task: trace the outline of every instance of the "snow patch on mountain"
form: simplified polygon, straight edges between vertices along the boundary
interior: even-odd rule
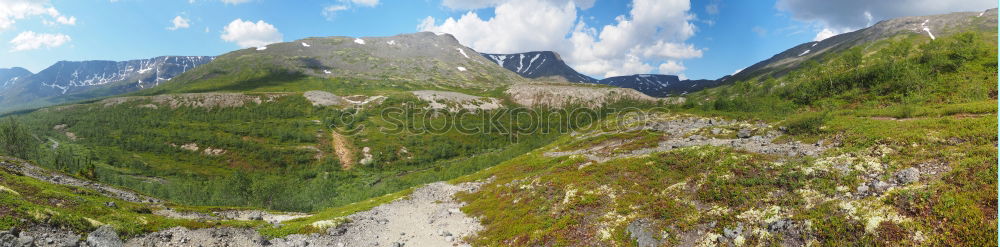
[[[365,45],[365,40],[364,40],[360,38],[356,38],[353,42],[361,45]]]
[[[465,57],[468,58],[470,58],[465,52],[462,48],[456,48],[458,51],[459,52]]]
[[[528,78],[540,78],[560,80],[560,78],[570,82],[579,82],[594,83],[598,81],[576,71],[563,62],[556,53],[549,51],[539,51],[535,52],[531,52],[512,54],[481,54],[481,55],[504,68],[517,73],[522,76]],[[511,60],[517,60],[516,62]]]
[[[215,57],[187,56],[183,57],[177,56],[166,56],[156,58],[125,61],[120,62],[104,61],[70,62],[60,62],[30,77],[46,87],[60,90],[61,94],[65,94],[76,88],[83,88],[106,85],[118,82],[136,83],[136,87],[142,88],[159,85],[160,82],[167,81],[174,77],[198,66],[212,61]]]
[[[300,44],[304,47],[310,47],[310,45],[304,42],[303,42]]]

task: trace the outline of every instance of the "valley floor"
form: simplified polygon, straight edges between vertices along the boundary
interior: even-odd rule
[[[197,208],[175,205],[125,190],[68,176],[13,159],[1,162],[0,210],[14,211],[14,219],[31,219],[33,223],[0,233],[0,242],[13,243],[5,246],[276,246],[489,246],[499,244],[517,246],[585,245],[590,246],[627,245],[649,246],[776,245],[783,246],[904,243],[910,245],[995,242],[996,191],[978,189],[996,187],[996,114],[970,115],[958,114],[900,121],[841,112],[819,123],[803,127],[792,119],[776,123],[740,121],[683,114],[648,114],[608,119],[604,124],[619,129],[580,129],[536,150],[451,182],[438,182],[357,203],[307,214],[272,212],[241,208]],[[798,128],[810,128],[817,132],[800,133]],[[80,230],[97,228],[93,232],[81,234]]]

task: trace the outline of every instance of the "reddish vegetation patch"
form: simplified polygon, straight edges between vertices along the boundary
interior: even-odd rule
[[[878,229],[877,227],[878,236],[884,243],[889,244],[896,243],[906,238],[909,234],[906,230],[902,228],[898,225],[888,221],[884,221],[880,223]]]

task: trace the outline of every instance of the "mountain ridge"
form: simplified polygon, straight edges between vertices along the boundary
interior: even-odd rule
[[[532,51],[523,53],[503,54],[481,53],[481,55],[499,65],[524,77],[534,79],[548,79],[557,81],[591,83],[597,83],[598,80],[578,72],[564,62],[559,54],[553,51]],[[509,58],[518,62],[510,61],[508,62]],[[537,60],[539,65],[534,65]],[[527,63],[527,67],[523,66]]]
[[[74,61],[60,61],[37,73],[25,76],[20,76],[17,80],[5,83],[0,92],[0,102],[3,106],[0,111],[29,107],[45,106],[78,100],[83,100],[126,93],[156,86],[200,65],[210,62],[215,57],[209,56],[159,56],[146,59],[137,59],[122,61],[98,60]]]
[[[993,30],[997,29],[997,7],[979,12],[959,12],[935,15],[902,17],[885,20],[879,22],[871,26],[854,31],[833,36],[824,40],[807,42],[790,48],[745,68],[727,78],[726,82],[745,80],[769,74],[779,76],[796,68],[808,59],[821,56],[828,53],[844,50],[859,45],[885,39],[901,34],[909,34],[927,36],[931,40],[970,29]]]
[[[180,76],[169,87],[150,93],[207,91],[229,88],[262,88],[281,89],[278,81],[316,81],[314,90],[326,88],[318,81],[331,80],[353,80],[373,83],[354,83],[349,86],[380,87],[392,87],[414,89],[432,89],[438,87],[471,88],[491,88],[521,81],[521,77],[491,64],[489,60],[481,56],[475,56],[476,52],[458,42],[452,35],[420,32],[382,37],[353,37],[339,36],[307,38],[293,41],[276,43],[261,47],[236,50],[219,56],[214,61]],[[374,86],[373,82],[389,82]]]

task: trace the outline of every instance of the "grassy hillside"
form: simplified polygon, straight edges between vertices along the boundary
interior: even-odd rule
[[[598,132],[562,137],[554,143],[457,181],[492,180],[480,190],[459,197],[470,204],[462,210],[481,218],[486,228],[472,241],[484,245],[572,245],[582,243],[597,245],[631,245],[643,240],[670,245],[859,245],[996,245],[997,205],[997,101],[996,32],[967,32],[931,40],[923,36],[905,35],[823,56],[782,77],[748,80],[690,95],[687,104],[674,108],[675,114],[653,114],[646,121],[654,126],[679,126],[710,122],[704,117],[715,117],[714,124],[678,133],[654,131]],[[626,118],[604,120],[605,124],[642,124]],[[747,145],[760,150],[784,150],[765,154],[740,147]],[[720,144],[687,146],[678,143],[709,143],[718,139]],[[901,180],[913,171],[918,171],[918,180]],[[745,129],[753,138],[737,138],[737,132]],[[798,151],[817,147],[826,149],[817,153]],[[744,121],[719,121],[718,117]]]
[[[386,37],[336,37],[310,38],[289,42],[270,44],[265,49],[251,48],[234,51],[218,57],[212,62],[189,71],[154,89],[140,92],[144,95],[171,93],[214,92],[300,92],[308,90],[330,90],[336,93],[352,94],[385,90],[447,89],[452,90],[459,89],[480,91],[497,88],[525,80],[516,74],[500,67],[459,43],[451,35],[423,32]]]
[[[829,54],[810,61],[804,67],[777,78],[768,77],[739,82],[729,85],[692,94],[685,108],[694,110],[736,112],[782,116],[804,108],[820,111],[834,109],[863,109],[867,111],[878,110],[901,117],[933,111],[925,108],[938,108],[950,105],[974,107],[977,103],[996,100],[997,40],[996,32],[965,32],[932,41],[921,35],[903,35],[868,45],[855,47],[842,52]]]
[[[208,222],[164,217],[152,213],[156,208],[151,205],[131,202],[105,196],[99,192],[88,188],[55,184],[30,177],[4,167],[0,169],[0,229],[7,229],[34,224],[46,224],[63,228],[84,235],[102,225],[112,225],[123,237],[131,237],[142,233],[161,230],[177,226],[200,228],[220,226],[237,226],[241,227],[265,225],[265,222],[250,222],[222,221]],[[198,212],[210,209],[178,205],[169,205],[177,210]],[[21,162],[4,157],[0,157],[0,162]]]
[[[418,99],[408,92],[386,93],[384,100],[358,107],[314,106],[300,94],[214,94],[202,95],[124,98],[43,110],[4,121],[8,133],[25,133],[11,139],[21,151],[11,149],[8,154],[33,160],[43,166],[107,183],[126,187],[179,203],[198,205],[248,206],[285,210],[310,211],[354,202],[394,192],[425,183],[449,179],[477,171],[544,145],[559,135],[578,126],[559,121],[574,110],[546,111],[551,116],[540,119],[513,105],[491,111],[423,111],[429,103]],[[581,119],[578,124],[587,124],[596,119]],[[461,123],[462,128],[447,128]],[[399,126],[409,128],[388,131]]]

